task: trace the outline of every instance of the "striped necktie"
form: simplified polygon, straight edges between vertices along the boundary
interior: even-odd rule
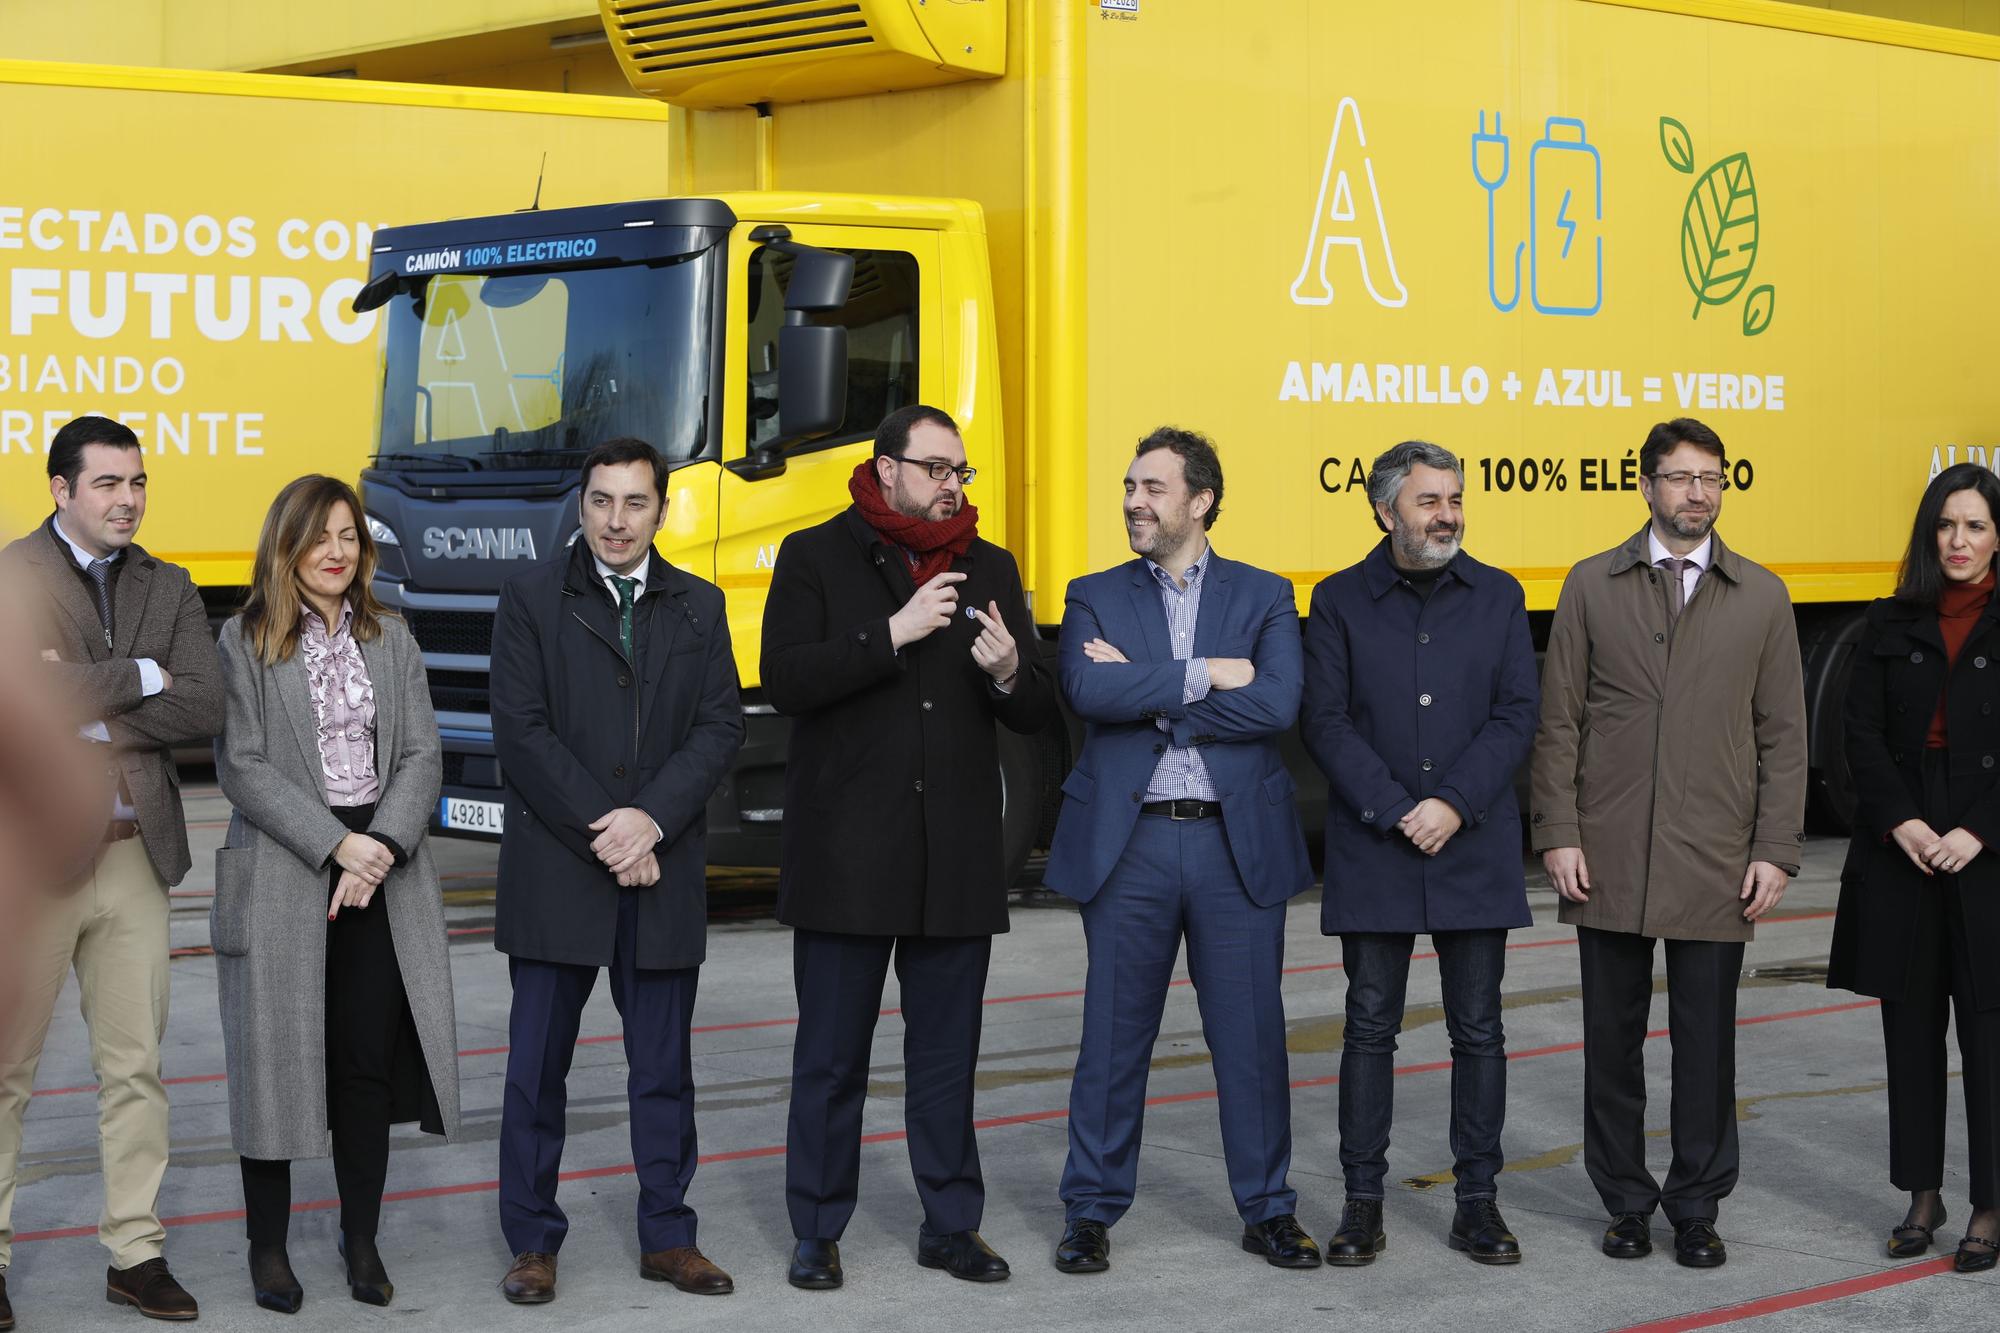
[[[113,612],[109,578],[112,562],[107,559],[97,559],[91,561],[87,567],[87,572],[93,581],[97,607],[107,648],[113,644]]]

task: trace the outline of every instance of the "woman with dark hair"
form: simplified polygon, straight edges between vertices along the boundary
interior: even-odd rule
[[[1891,1231],[1886,1250],[1897,1259],[1923,1254],[1947,1215],[1941,1198],[1947,1082],[1945,1045],[1948,1017],[1955,1011],[1967,1113],[1971,1217],[1954,1261],[1959,1272],[1989,1271],[2000,1255],[2000,974],[1991,964],[2000,954],[2000,622],[1994,594],[2000,478],[1983,466],[1962,463],[1937,475],[1919,505],[1896,594],[1869,607],[1845,705],[1846,751],[1858,799],[1832,943],[1829,985],[1880,997],[1887,1059],[1891,1182],[1912,1195],[1906,1218]]]
[[[295,1313],[304,1299],[286,1250],[291,1159],[332,1155],[341,1204],[341,1253],[353,1299],[386,1306],[394,1292],[375,1243],[393,1123],[417,1120],[431,1133],[455,1134],[459,1118],[454,1009],[440,886],[425,835],[441,786],[440,746],[418,648],[404,623],[381,607],[369,589],[377,558],[355,491],[337,478],[307,475],[282,489],[262,526],[248,604],[220,635],[227,722],[216,749],[219,784],[236,811],[217,865],[211,921],[226,1053],[233,1144],[241,1156],[250,1267],[258,1306]]]

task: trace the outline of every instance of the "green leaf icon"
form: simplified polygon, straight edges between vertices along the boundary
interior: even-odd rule
[[[1756,336],[1769,327],[1774,314],[1775,294],[1771,284],[1764,284],[1753,289],[1746,300],[1743,316],[1743,332],[1745,336]]]
[[[1662,116],[1659,123],[1659,132],[1661,147],[1668,163],[1677,171],[1688,174],[1693,174],[1694,161],[1690,135],[1682,123],[1673,118]]]
[[[1715,164],[1693,184],[1684,210],[1681,247],[1685,278],[1698,300],[1691,317],[1697,319],[1702,305],[1721,305],[1732,299],[1746,283],[1756,258],[1758,231],[1757,197],[1748,155],[1740,151]]]

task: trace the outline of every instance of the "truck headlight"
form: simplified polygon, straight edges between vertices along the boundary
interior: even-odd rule
[[[386,523],[369,513],[366,517],[366,525],[372,539],[380,546],[400,546],[400,541],[394,530]]]

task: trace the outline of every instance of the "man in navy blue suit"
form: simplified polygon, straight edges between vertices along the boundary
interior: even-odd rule
[[[1293,590],[1288,580],[1214,554],[1206,537],[1220,513],[1224,477],[1212,443],[1194,432],[1162,427],[1141,440],[1124,482],[1124,517],[1135,560],[1070,584],[1060,638],[1059,670],[1065,697],[1087,726],[1084,751],[1068,778],[1044,882],[1080,904],[1089,957],[1082,1040],[1071,1092],[1068,1160],[1061,1187],[1067,1221],[1054,1263],[1064,1273],[1100,1272],[1109,1267],[1108,1230],[1132,1204],[1150,1061],[1183,935],[1216,1080],[1225,1160],[1247,1251],[1287,1269],[1316,1267],[1319,1249],[1295,1218],[1296,1195],[1287,1182],[1291,1151],[1289,1086],[1281,980],[1285,902],[1311,884],[1311,870],[1277,740],[1295,721],[1301,697],[1302,649]]]

